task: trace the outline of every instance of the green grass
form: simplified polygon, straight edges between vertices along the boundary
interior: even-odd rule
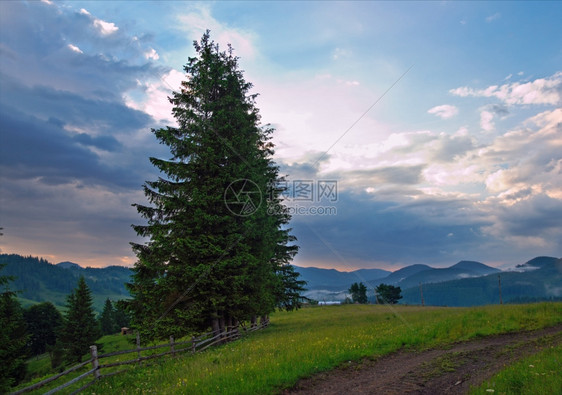
[[[240,340],[193,356],[187,355],[175,359],[167,358],[146,366],[136,367],[127,372],[104,380],[92,388],[92,392],[108,394],[137,393],[149,393],[246,394],[275,392],[291,386],[299,379],[321,371],[329,370],[347,361],[383,355],[401,348],[414,348],[421,349],[493,334],[519,330],[535,329],[562,322],[562,303],[543,303],[531,305],[511,305],[470,308],[443,308],[400,306],[393,307],[352,305],[309,308],[294,312],[280,312],[272,315],[270,327]]]
[[[530,357],[524,359],[508,367],[491,378],[477,388],[472,389],[472,394],[517,394],[562,394],[562,345],[548,347],[542,351]]]

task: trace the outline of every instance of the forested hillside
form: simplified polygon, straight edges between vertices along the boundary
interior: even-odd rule
[[[131,270],[125,267],[113,266],[102,268],[83,268],[76,264],[72,265],[64,264],[60,266],[53,264],[42,258],[32,257],[25,257],[15,254],[0,254],[0,264],[7,264],[3,270],[4,275],[16,277],[10,286],[14,291],[19,291],[18,296],[23,305],[28,305],[44,301],[49,301],[59,307],[63,307],[66,302],[66,297],[76,285],[79,277],[83,275],[89,288],[91,289],[96,310],[101,311],[106,297],[115,300],[128,298],[129,294],[125,287],[125,283],[130,281]]]

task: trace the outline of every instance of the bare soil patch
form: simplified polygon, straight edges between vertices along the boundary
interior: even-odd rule
[[[403,350],[375,359],[366,358],[358,362],[349,362],[331,371],[324,372],[299,381],[294,387],[283,392],[283,394],[340,394],[344,393],[361,394],[434,394],[439,393],[462,394],[467,393],[472,386],[479,385],[496,373],[519,359],[536,353],[545,347],[562,343],[562,324],[545,329],[496,335],[450,345],[445,347],[416,352]]]

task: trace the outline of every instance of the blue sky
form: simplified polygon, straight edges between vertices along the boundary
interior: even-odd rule
[[[334,215],[295,215],[291,224],[302,248],[294,263],[304,266],[334,267],[345,270],[367,267],[393,269],[418,262],[442,267],[466,258],[505,268],[539,255],[562,256],[562,27],[562,2],[164,2],[12,1],[0,3],[0,225],[5,230],[0,242],[1,252],[40,255],[54,262],[68,260],[89,266],[131,265],[135,260],[128,243],[137,239],[129,225],[141,221],[131,204],[144,201],[141,184],[158,176],[148,161],[149,156],[167,157],[166,149],[156,142],[149,129],[174,123],[167,98],[184,77],[182,67],[193,53],[192,43],[207,29],[222,48],[232,43],[247,80],[253,82],[263,122],[275,125],[276,161],[291,180],[337,180],[337,202],[329,202],[338,212]]]

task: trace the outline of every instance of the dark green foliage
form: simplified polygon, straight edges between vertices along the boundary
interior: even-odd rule
[[[47,346],[52,346],[56,344],[57,333],[61,326],[63,319],[61,314],[51,302],[44,302],[32,306],[24,311],[24,315],[30,337],[29,342],[30,351],[32,355],[44,354],[47,350]]]
[[[101,332],[102,335],[108,335],[117,333],[124,327],[128,327],[130,324],[130,318],[126,310],[126,301],[122,300],[113,304],[109,298],[105,302],[103,310],[98,319]]]
[[[184,69],[189,78],[170,99],[178,127],[169,127],[153,131],[159,141],[170,148],[171,159],[150,158],[151,163],[164,175],[157,180],[145,182],[144,191],[151,206],[136,204],[137,211],[146,219],[147,224],[133,226],[138,235],[151,239],[147,244],[132,244],[138,259],[133,270],[133,280],[129,287],[133,300],[128,307],[133,314],[134,324],[145,338],[179,336],[208,329],[221,330],[226,326],[268,314],[279,305],[288,308],[298,307],[297,295],[302,285],[287,266],[297,249],[287,227],[290,217],[280,199],[281,188],[267,188],[279,180],[278,169],[272,162],[273,146],[269,141],[270,128],[259,126],[259,114],[255,104],[255,96],[249,93],[252,85],[245,81],[231,50],[222,53],[210,39],[207,31],[199,43],[194,43],[197,56],[189,59]],[[249,211],[232,211],[242,207],[253,208]],[[229,187],[234,182],[237,189],[231,194]],[[224,200],[236,202],[230,207]],[[253,190],[254,194],[240,193]],[[250,180],[237,184],[237,180]]]
[[[100,336],[99,328],[95,319],[95,315],[92,306],[92,298],[91,293],[85,281],[84,277],[80,277],[77,287],[70,294],[67,299],[67,309],[60,335],[61,344],[65,351],[65,358],[69,363],[81,362],[82,356],[88,352],[90,347]]]
[[[281,281],[281,286],[276,295],[277,303],[279,308],[284,309],[288,311],[300,308],[302,305],[303,300],[311,301],[301,296],[301,292],[305,291],[306,282],[302,280],[299,280],[299,273],[295,271],[293,265],[286,265],[280,265],[278,269],[278,274]]]
[[[127,311],[127,300],[120,300],[114,303],[114,314],[113,318],[118,332],[122,327],[129,327],[131,320],[128,312]]]
[[[64,355],[65,357],[63,346],[59,343],[58,343],[54,345],[48,345],[46,349],[49,355],[52,369],[55,369],[59,367],[63,364],[64,360]]]
[[[99,323],[102,336],[103,335],[109,335],[118,332],[120,328],[118,328],[115,320],[115,316],[116,312],[110,299],[108,298],[105,303],[104,308],[102,312],[99,317]]]
[[[9,289],[9,282],[13,279],[9,276],[0,275],[0,359],[1,363],[0,370],[0,393],[7,393],[9,388],[17,384],[24,378],[26,371],[25,358],[26,360],[28,335],[26,331],[26,326],[22,309],[15,297],[15,293]],[[5,265],[0,265],[1,271]]]
[[[367,289],[365,285],[361,282],[362,283],[353,283],[349,289],[348,291],[351,295],[353,303],[356,303],[365,304],[368,302],[367,293]]]
[[[401,292],[401,288],[391,285],[384,284],[380,284],[380,285],[376,287],[375,292],[378,303],[382,303],[395,304],[402,298]]]

